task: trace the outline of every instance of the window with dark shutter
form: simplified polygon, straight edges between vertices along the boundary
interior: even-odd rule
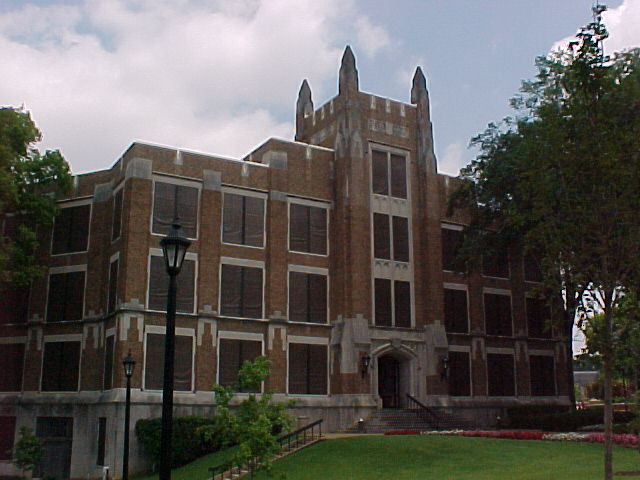
[[[387,154],[384,152],[373,150],[372,153],[372,189],[373,193],[383,195],[389,195],[389,181],[387,163]]]
[[[442,258],[443,270],[452,271],[456,271],[456,257],[462,241],[462,231],[448,228],[441,228],[442,252]]]
[[[469,353],[465,352],[450,351],[448,354],[449,380],[449,394],[452,396],[471,396],[470,366]]]
[[[14,442],[16,426],[16,416],[0,416],[0,461],[9,461],[13,458],[12,451],[14,446]]]
[[[80,351],[81,345],[79,341],[64,341],[60,342],[45,342],[43,357],[41,391],[77,391],[78,387],[80,358]]]
[[[376,278],[374,287],[375,317],[375,324],[379,326],[391,326],[392,324],[391,280]]]
[[[391,259],[390,233],[389,216],[385,214],[375,213],[373,218],[374,222],[373,228],[374,244],[374,257],[381,259]]]
[[[509,256],[507,251],[505,249],[495,252],[488,252],[482,255],[482,273],[484,276],[500,278],[509,278],[510,274],[509,261]]]
[[[264,200],[261,198],[230,193],[225,193],[223,201],[223,241],[228,243],[260,247],[264,245]]]
[[[391,196],[398,198],[407,198],[407,190],[406,167],[406,160],[404,156],[392,154],[390,156],[391,184]]]
[[[47,322],[72,321],[82,320],[84,308],[85,271],[77,271],[54,274],[50,274],[49,279],[49,283],[47,309]]]
[[[396,327],[404,327],[408,328],[411,327],[411,306],[410,283],[402,281],[394,281],[394,318]]]
[[[29,297],[30,293],[29,288],[22,288],[6,285],[0,285],[0,325],[6,324],[23,323],[27,322]]]
[[[250,318],[263,318],[262,305],[263,279],[263,272],[262,268],[249,267],[227,264],[222,264],[221,295],[221,314],[226,316]]]
[[[507,295],[484,293],[485,322],[485,327],[487,335],[511,336],[513,332],[512,329],[511,302],[511,297]]]
[[[106,417],[98,417],[97,441],[98,447],[97,452],[98,450],[97,456],[96,463],[99,467],[105,465],[106,441]]]
[[[392,216],[393,232],[393,257],[395,261],[409,262],[409,242],[408,219],[403,217]]]
[[[150,256],[149,284],[149,294],[148,308],[152,310],[166,311],[166,307],[169,284],[169,275],[167,274],[163,256]],[[195,287],[195,274],[196,264],[195,260],[185,259],[180,272],[176,290],[176,311],[180,313],[193,313],[194,309]]]
[[[525,281],[534,282],[542,282],[542,272],[539,264],[537,259],[533,255],[529,254],[523,257],[523,261],[524,277]]]
[[[531,396],[555,396],[556,392],[555,377],[554,358],[553,356],[533,355],[529,357]]]
[[[107,312],[109,313],[114,312],[116,308],[117,292],[118,275],[119,267],[119,261],[120,260],[116,259],[110,263],[109,283],[108,298],[108,303]]]
[[[198,201],[199,193],[197,188],[182,185],[178,185],[161,182],[155,182],[154,187],[154,200],[153,221],[152,232],[165,235],[169,233],[174,218],[177,218],[182,228],[183,233],[189,238],[197,238],[197,221]]]
[[[514,356],[510,354],[487,354],[488,396],[515,396],[515,391]]]
[[[152,390],[162,390],[164,379],[164,358],[165,334],[146,333],[145,372],[145,389]],[[174,390],[179,391],[192,391],[193,354],[193,337],[185,335],[175,335],[175,342],[174,375]]]
[[[327,209],[323,208],[291,203],[290,208],[289,241],[289,247],[291,251],[324,255],[327,253]]]
[[[302,394],[327,395],[327,345],[289,343],[288,375],[289,379],[288,392],[291,394]]]
[[[311,274],[299,272],[289,272],[289,320],[293,321],[317,323],[327,323],[327,279],[326,275]]]
[[[115,337],[113,335],[106,337],[105,344],[104,360],[103,373],[103,389],[108,390],[112,388],[112,376],[113,372],[114,352],[114,341]]]
[[[113,241],[119,238],[121,234],[122,220],[123,194],[123,190],[122,188],[116,192],[113,197],[112,237],[112,241]]]
[[[237,386],[239,379],[238,373],[240,369],[245,361],[252,361],[262,354],[262,342],[258,341],[227,339],[220,339],[218,357],[218,363],[219,373],[218,384],[225,386]],[[242,392],[250,392],[250,389],[241,389]]]
[[[535,298],[526,298],[526,309],[528,329],[528,336],[535,338],[551,338],[552,335],[550,321],[550,310],[543,299]]]
[[[466,290],[448,289],[444,289],[444,299],[445,303],[444,308],[445,327],[447,332],[454,333],[468,333],[468,318],[467,295]]]
[[[52,254],[62,254],[86,251],[88,246],[89,223],[91,208],[90,204],[80,206],[61,208],[59,213],[54,222],[53,236],[52,241]]]
[[[0,392],[18,392],[22,390],[22,383],[24,364],[24,359],[25,345],[22,343],[12,343],[10,344],[3,344],[0,348]]]

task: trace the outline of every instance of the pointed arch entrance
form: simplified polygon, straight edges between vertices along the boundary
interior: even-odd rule
[[[405,347],[395,347],[388,345],[377,350],[375,357],[376,361],[376,376],[375,374],[377,392],[383,408],[403,408],[406,403],[406,394],[416,394],[413,379],[413,372],[415,363],[417,359],[413,353]]]

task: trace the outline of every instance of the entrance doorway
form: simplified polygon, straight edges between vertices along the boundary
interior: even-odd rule
[[[382,400],[382,404],[383,408],[400,408],[400,363],[396,358],[386,355],[378,358],[378,393]]]

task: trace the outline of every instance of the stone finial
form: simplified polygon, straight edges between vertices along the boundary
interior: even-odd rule
[[[418,66],[415,72],[413,79],[411,93],[411,101],[413,104],[417,104],[421,96],[428,96],[426,84],[426,79],[420,66]]]
[[[358,73],[356,67],[355,57],[350,46],[347,45],[344,52],[339,73],[339,94],[349,89],[358,90]]]
[[[299,91],[298,97],[296,105],[296,113],[309,114],[313,113],[313,104],[311,90],[308,83],[306,79],[303,81]]]

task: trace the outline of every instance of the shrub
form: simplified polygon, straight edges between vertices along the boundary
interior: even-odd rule
[[[219,444],[210,438],[205,441],[204,437],[199,433],[202,426],[216,426],[216,419],[197,416],[182,416],[173,419],[172,442],[172,467],[180,466],[190,462],[203,455],[215,451],[219,448]],[[135,434],[142,447],[145,454],[149,456],[156,466],[160,461],[161,425],[161,417],[152,419],[141,419],[136,423]]]
[[[603,407],[596,407],[582,410],[542,415],[527,414],[525,415],[514,415],[510,417],[510,426],[513,428],[537,429],[549,431],[574,431],[586,426],[601,424],[603,421]],[[625,423],[630,421],[635,415],[630,412],[614,412],[614,423]]]
[[[393,430],[387,431],[383,434],[386,435],[420,435],[420,431],[416,430],[404,429],[405,430],[400,429],[402,430]]]

